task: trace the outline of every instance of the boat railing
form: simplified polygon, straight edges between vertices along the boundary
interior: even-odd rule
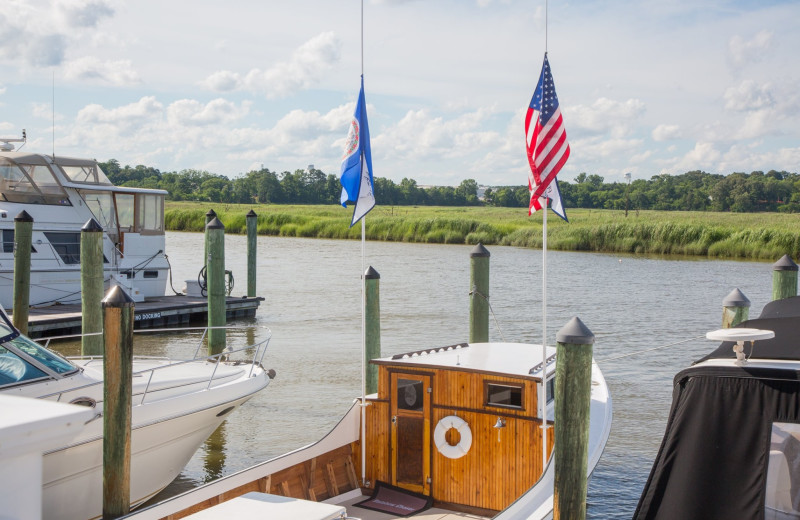
[[[247,378],[253,377],[254,370],[257,366],[263,368],[263,361],[271,336],[271,331],[268,327],[260,326],[221,326],[217,327],[198,327],[168,328],[137,330],[133,333],[145,333],[149,334],[171,332],[203,331],[192,358],[181,360],[174,360],[168,357],[160,356],[136,356],[137,359],[163,360],[169,362],[163,365],[133,372],[132,377],[147,377],[147,382],[138,404],[144,404],[147,394],[151,391],[150,387],[156,372],[201,361],[214,363],[214,367],[208,379],[200,381],[195,380],[178,386],[195,385],[206,382],[206,391],[211,388],[218,369],[222,362],[236,364],[251,364]],[[251,331],[255,328],[266,332],[266,338],[239,348],[234,349],[229,345],[221,352],[215,354],[201,355],[201,349],[210,329],[240,330]],[[84,385],[40,396],[40,400],[56,397],[55,401],[60,401],[63,395],[103,384],[102,380]],[[49,337],[38,340],[47,348],[52,340],[76,339],[86,336],[101,335],[101,332]],[[66,359],[79,359],[88,360],[81,366],[86,367],[95,361],[102,362],[103,356],[86,356],[74,357],[70,356]],[[241,356],[251,350],[253,355]]]

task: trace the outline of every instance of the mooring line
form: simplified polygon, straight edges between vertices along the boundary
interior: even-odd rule
[[[486,301],[495,323],[496,327],[502,338],[503,342],[506,342],[504,335],[494,312],[488,297],[487,297],[478,291],[476,286],[473,286],[469,294],[471,296],[474,294],[480,296]]]
[[[604,359],[598,359],[597,362],[605,362],[612,361],[640,354],[658,350],[680,344],[705,338],[705,334],[700,336],[694,337],[684,340],[679,341],[665,345],[648,349],[630,353],[624,354],[622,355]]]

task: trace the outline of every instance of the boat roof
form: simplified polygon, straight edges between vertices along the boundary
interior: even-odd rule
[[[744,328],[770,330],[775,333],[774,338],[755,341],[751,349],[749,342],[745,346],[745,353],[749,359],[800,361],[800,344],[797,340],[797,332],[800,328],[800,297],[792,297],[773,301],[767,304],[758,318],[742,322],[735,328]],[[695,365],[712,359],[736,359],[732,348],[735,342],[729,341],[724,341],[717,348],[696,362]]]
[[[526,378],[541,381],[542,353],[542,345],[520,343],[494,342],[492,343],[465,343],[438,348],[426,349],[372,360],[374,364],[406,365],[417,367],[447,369],[478,372],[504,376]],[[556,348],[548,346],[546,350],[548,378],[554,373]]]

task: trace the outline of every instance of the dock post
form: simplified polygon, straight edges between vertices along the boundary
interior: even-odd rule
[[[247,245],[247,296],[252,297],[256,297],[256,266],[257,244],[257,214],[251,209],[246,215]]]
[[[132,375],[134,303],[121,287],[113,286],[102,301],[103,315],[103,334],[105,354],[103,368],[104,375],[103,448],[103,519],[115,518],[128,514],[130,510],[131,409],[132,403]]]
[[[381,356],[380,337],[381,333],[380,324],[380,295],[379,291],[380,275],[371,265],[364,274],[365,286],[365,344],[366,394],[372,394],[378,392],[378,367],[368,362]]]
[[[27,335],[28,331],[30,291],[30,276],[33,218],[23,209],[14,219],[14,271],[13,294],[13,308],[12,323],[21,333]]]
[[[723,299],[722,328],[729,328],[734,327],[742,322],[747,320],[749,316],[749,308],[751,304],[750,300],[737,288],[732,291]]]
[[[772,301],[797,296],[798,272],[798,266],[789,255],[785,255],[773,265],[773,278]]]
[[[206,261],[207,268],[208,320],[208,346],[209,356],[220,353],[225,349],[226,339],[226,332],[224,328],[226,321],[225,265],[224,252],[224,235],[225,227],[219,219],[214,217],[206,227],[208,254]]]
[[[103,355],[103,338],[100,334],[87,336],[86,333],[99,333],[103,331],[103,311],[102,302],[104,295],[104,276],[102,243],[103,239],[102,228],[93,217],[81,229],[80,249],[81,269],[81,324],[83,336],[81,338],[81,356]]]
[[[489,342],[489,268],[490,252],[479,242],[470,253],[471,264],[470,279],[470,319],[469,342],[474,343]]]
[[[208,251],[208,240],[209,240],[208,236],[207,227],[210,222],[217,216],[214,210],[210,209],[205,216],[205,224],[204,249],[204,259],[207,267]]]
[[[553,462],[555,463],[554,486],[554,519],[582,520],[586,517],[588,449],[592,362],[594,335],[579,318],[575,317],[556,334],[557,348],[556,360],[554,448]]]

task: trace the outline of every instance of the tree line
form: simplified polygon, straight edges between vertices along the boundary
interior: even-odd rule
[[[760,171],[732,173],[725,175],[694,171],[678,175],[662,174],[629,182],[605,182],[601,175],[580,173],[571,182],[559,179],[559,187],[565,208],[583,208],[629,210],[675,210],[753,212],[767,211],[800,212],[800,174],[771,170],[766,173]],[[251,171],[233,179],[218,174],[191,169],[175,172],[163,172],[148,166],[121,166],[118,161],[113,159],[99,163],[113,184],[133,187],[155,188],[169,191],[169,200],[203,201],[219,203],[332,204],[339,202],[341,191],[338,176],[311,168],[279,173],[263,168]],[[458,187],[446,186],[421,187],[413,179],[405,178],[398,184],[388,178],[375,177],[374,188],[378,205],[411,205],[456,206],[485,205],[508,207],[527,207],[529,198],[527,185],[486,188],[479,199],[479,184],[473,179],[465,179]]]

